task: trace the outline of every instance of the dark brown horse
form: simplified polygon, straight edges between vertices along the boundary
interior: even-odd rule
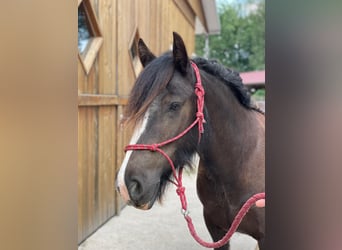
[[[224,67],[216,62],[200,58],[196,58],[192,60],[199,68],[203,86],[205,90],[204,115],[204,131],[199,142],[199,132],[196,126],[179,139],[162,147],[163,151],[168,155],[177,169],[191,165],[191,161],[194,155],[198,154],[200,158],[197,180],[197,188],[199,197],[204,207],[203,212],[207,227],[214,241],[221,239],[228,229],[238,211],[246,200],[255,193],[264,192],[265,173],[264,168],[265,135],[264,114],[251,103],[250,97],[244,87],[238,74]],[[168,52],[157,58],[152,54],[142,40],[139,41],[139,56],[144,68],[133,87],[126,111],[126,117],[135,124],[135,130],[130,144],[154,144],[173,138],[186,129],[196,118],[196,105],[197,97],[194,92],[196,77],[187,54],[183,40],[178,34],[174,33],[173,52]],[[172,176],[172,172],[169,162],[159,153],[145,150],[141,151],[128,151],[117,177],[118,190],[127,203],[141,209],[150,209],[156,200],[161,198],[167,184]],[[263,250],[264,230],[264,208],[253,208],[249,211],[237,230],[247,234],[258,240],[259,248]],[[218,249],[230,249],[228,244]]]

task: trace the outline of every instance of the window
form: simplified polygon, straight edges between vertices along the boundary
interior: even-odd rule
[[[86,48],[90,41],[92,36],[91,34],[92,32],[90,28],[90,25],[87,18],[85,9],[83,4],[82,3],[79,7],[78,12],[78,48],[81,55],[84,53]]]
[[[93,10],[91,4],[88,0],[79,1],[78,10],[78,43],[79,57],[82,63],[84,70],[88,74],[91,68],[100,49],[103,42],[103,39]]]

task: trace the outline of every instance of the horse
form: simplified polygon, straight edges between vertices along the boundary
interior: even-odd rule
[[[192,160],[194,156],[199,155],[197,178],[197,194],[203,206],[203,214],[206,226],[213,240],[220,240],[229,228],[236,214],[246,200],[254,194],[265,190],[265,115],[252,101],[238,73],[223,66],[216,61],[197,57],[190,60],[182,37],[174,31],[173,36],[173,49],[156,58],[141,38],[138,43],[138,52],[143,68],[131,91],[124,115],[126,122],[135,125],[130,144],[147,145],[145,150],[134,150],[134,147],[126,148],[126,154],[117,176],[117,189],[126,203],[140,209],[150,209],[157,200],[161,201],[163,194],[168,183],[172,182],[172,163],[177,170],[181,170],[185,167],[193,167]],[[260,250],[264,249],[265,209],[252,207],[239,226],[238,231],[249,235],[258,241]],[[204,100],[202,113],[198,108],[198,96],[194,90],[197,77],[201,78]],[[229,242],[223,246],[215,249],[229,249]],[[196,65],[198,72],[193,69]]]

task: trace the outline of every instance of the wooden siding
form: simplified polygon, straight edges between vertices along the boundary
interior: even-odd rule
[[[103,39],[103,43],[93,65],[87,75],[79,58],[78,68],[78,100],[79,104],[78,121],[78,221],[78,242],[82,241],[112,216],[119,213],[123,205],[120,198],[114,189],[115,175],[124,157],[123,149],[130,137],[130,131],[121,129],[120,120],[128,96],[136,77],[129,53],[129,43],[138,31],[141,38],[143,38],[152,51],[157,55],[169,49],[172,43],[172,30],[177,32],[184,38],[190,56],[194,52],[195,33],[194,28],[195,16],[187,0],[94,0],[89,0],[92,5],[97,18]],[[179,9],[180,5],[188,7],[187,12]]]

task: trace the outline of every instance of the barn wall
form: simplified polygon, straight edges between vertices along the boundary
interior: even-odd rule
[[[82,241],[112,216],[119,213],[122,207],[120,198],[114,189],[115,183],[115,174],[119,167],[124,156],[123,148],[128,142],[131,131],[123,130],[120,125],[120,120],[127,97],[136,77],[129,53],[129,44],[137,31],[154,53],[158,55],[169,49],[172,42],[172,31],[178,32],[184,39],[187,46],[189,55],[194,51],[194,30],[195,16],[187,0],[89,0],[93,6],[103,37],[103,43],[95,62],[87,76],[79,60],[78,67],[78,87],[79,101],[78,124],[78,218],[78,241]]]

